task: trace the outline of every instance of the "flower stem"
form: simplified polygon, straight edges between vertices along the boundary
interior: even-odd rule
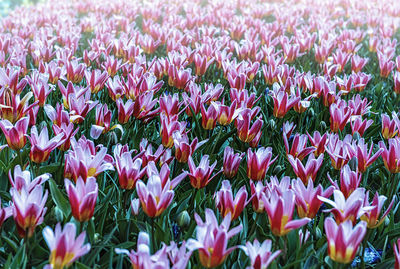
[[[156,251],[155,238],[155,231],[154,222],[154,218],[151,218],[151,224],[152,234],[151,238],[152,242],[153,253],[157,252]]]

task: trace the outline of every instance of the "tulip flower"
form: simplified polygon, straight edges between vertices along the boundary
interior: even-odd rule
[[[210,130],[214,128],[215,128],[217,122],[218,114],[216,107],[216,105],[210,105],[208,108],[208,110],[205,109],[204,105],[205,104],[201,105],[202,124],[203,129]]]
[[[276,84],[274,84],[273,88],[275,88],[271,92],[271,97],[273,98],[274,106],[273,115],[277,118],[283,118],[290,109],[299,102],[301,98],[299,97],[291,97],[283,90]]]
[[[293,158],[293,156],[288,154],[288,158],[289,162],[293,168],[294,172],[303,182],[306,186],[310,178],[313,182],[314,181],[321,166],[323,162],[323,155],[320,155],[316,160],[314,156],[315,155],[309,155],[308,159],[305,166],[302,163],[298,158]]]
[[[268,190],[268,187],[264,186],[262,182],[263,181],[258,181],[255,183],[252,181],[250,181],[251,193],[251,198],[253,210],[257,213],[263,213],[264,211],[264,203],[262,200],[262,198]]]
[[[311,144],[315,149],[314,154],[316,158],[325,152],[325,146],[327,142],[327,137],[328,137],[326,133],[321,136],[321,134],[317,131],[315,131],[312,137],[307,131],[307,135]]]
[[[281,250],[278,250],[274,252],[271,251],[272,247],[272,241],[268,239],[266,240],[261,244],[259,242],[256,238],[253,243],[249,242],[246,242],[246,245],[241,247],[241,248],[246,254],[249,258],[251,263],[251,267],[248,267],[248,269],[253,268],[260,268],[258,269],[264,268],[266,269],[271,264],[273,260],[277,258],[281,252]]]
[[[82,137],[77,141],[73,138],[71,141],[72,150],[67,153],[65,157],[64,177],[72,179],[75,181],[80,177],[85,181],[89,177],[96,177],[104,171],[109,170],[114,170],[113,162],[113,158],[107,154],[107,148],[100,145],[95,148],[93,141],[88,140],[84,137]]]
[[[76,235],[76,228],[75,224],[71,223],[65,224],[63,230],[59,222],[56,226],[54,231],[48,226],[43,229],[43,236],[50,250],[49,264],[51,265],[50,268],[63,268],[68,267],[75,261],[81,257],[89,252],[91,247],[89,243],[84,244],[86,233],[84,230],[77,238]]]
[[[339,130],[342,131],[348,122],[350,117],[352,114],[352,109],[345,104],[345,103],[341,102],[340,104],[333,103],[329,108],[330,114],[330,128],[332,132],[338,132]]]
[[[300,218],[309,217],[307,218],[313,219],[316,215],[322,203],[317,197],[320,196],[327,198],[331,196],[333,192],[334,188],[333,186],[328,187],[324,192],[321,185],[318,185],[315,189],[312,179],[308,179],[308,183],[306,187],[302,180],[298,179],[292,182],[292,188],[294,192],[296,199],[297,211]]]
[[[362,176],[358,171],[353,171],[351,170],[349,165],[347,163],[340,171],[340,189],[336,181],[334,182],[330,177],[328,173],[328,178],[331,183],[334,187],[342,192],[345,198],[348,198],[352,192],[356,190],[359,186],[361,182]]]
[[[65,186],[69,199],[71,207],[72,215],[77,221],[82,222],[89,221],[93,215],[98,193],[98,186],[95,178],[91,177],[87,178],[85,182],[80,176],[76,182],[76,186],[69,180],[65,178]]]
[[[166,208],[170,205],[172,201],[174,196],[174,192],[171,188],[171,182],[168,180],[163,187],[160,176],[152,174],[149,178],[146,186],[142,180],[138,180],[136,184],[137,193],[142,206],[144,212],[151,218],[157,217],[163,213]]]
[[[181,247],[178,248],[177,244],[173,241],[172,240],[169,246],[167,246],[167,252],[169,259],[171,262],[173,267],[171,268],[176,269],[182,269],[187,268],[187,265],[192,254],[191,250],[187,251],[186,242],[184,241],[182,242]]]
[[[91,94],[90,90],[86,89],[83,93],[79,95],[74,93],[69,94],[68,97],[68,101],[70,113],[70,116],[74,119],[72,123],[80,124],[82,123],[87,115],[98,103],[98,101],[92,101],[90,100]]]
[[[203,76],[206,72],[209,66],[214,62],[214,58],[208,59],[207,56],[196,53],[194,57],[195,69],[195,74],[200,77],[201,76]]]
[[[154,254],[152,255],[150,252],[150,240],[149,235],[145,232],[139,232],[137,243],[137,251],[132,250],[129,252],[129,250],[116,248],[115,251],[118,254],[124,254],[128,255],[133,268],[169,268],[169,263],[166,246],[163,243],[163,247]]]
[[[352,138],[348,134],[343,141],[338,138],[340,137],[336,134],[329,136],[328,142],[325,148],[330,157],[332,166],[334,169],[339,170],[350,161],[350,153],[347,145]]]
[[[324,210],[324,212],[330,212],[334,215],[335,219],[338,224],[345,222],[349,220],[355,225],[357,219],[361,217],[364,213],[373,208],[368,206],[364,207],[363,205],[365,196],[365,188],[359,188],[350,194],[347,200],[341,191],[336,189],[333,192],[334,197],[334,201],[328,199],[322,196],[317,196],[321,201],[331,205],[333,208],[328,210]]]
[[[395,267],[393,268],[398,269],[400,268],[400,237],[393,245],[394,252],[395,258]]]
[[[238,218],[249,201],[247,201],[247,192],[245,186],[242,186],[237,192],[235,198],[233,198],[233,194],[231,185],[228,180],[224,180],[222,183],[221,189],[215,193],[214,197],[216,205],[222,216],[225,217],[229,213],[231,213],[231,219],[234,220]]]
[[[31,127],[31,135],[28,137],[31,144],[30,157],[31,161],[39,164],[48,160],[51,152],[57,147],[61,145],[64,141],[64,134],[62,133],[56,136],[49,140],[47,127],[45,125],[39,135],[36,126]]]
[[[302,135],[298,134],[298,133],[294,135],[291,148],[289,146],[288,135],[290,136],[290,133],[287,134],[286,135],[284,131],[283,135],[284,143],[286,151],[287,156],[291,155],[295,158],[299,159],[301,161],[307,156],[313,152],[315,151],[315,147],[307,147],[307,143],[308,139],[307,140],[307,135]]]
[[[123,130],[121,125],[117,124],[111,126],[112,113],[108,108],[107,104],[102,105],[98,104],[96,107],[96,120],[95,124],[92,125],[90,131],[90,135],[93,139],[97,139],[101,134],[104,134],[117,128],[118,129],[120,130],[121,134],[123,134]]]
[[[84,75],[85,75],[86,81],[90,89],[92,94],[96,94],[101,90],[102,90],[109,77],[108,73],[105,71],[101,72],[101,70],[97,69],[95,69],[90,72],[86,69]]]
[[[121,100],[123,99],[117,99],[116,102],[117,107],[118,111],[118,119],[119,123],[124,124],[128,122],[134,111],[134,102],[130,99],[124,104],[125,103]]]
[[[365,131],[372,125],[373,121],[374,120],[370,120],[364,119],[363,121],[361,116],[355,116],[350,118],[351,130],[352,130],[352,134],[353,136],[356,132],[360,134],[360,136],[363,136]]]
[[[353,227],[352,222],[348,221],[338,224],[330,216],[324,221],[324,226],[328,243],[328,254],[333,261],[340,263],[347,264],[353,261],[354,259],[360,244],[365,236],[367,228],[367,224],[363,221],[359,223]]]
[[[217,120],[218,124],[225,126],[230,124],[237,116],[238,114],[237,108],[237,104],[236,100],[233,100],[230,106],[225,105],[221,104],[217,104],[216,102],[211,103],[217,106],[216,107],[218,115]]]
[[[2,130],[7,142],[8,146],[12,149],[17,151],[21,149],[25,146],[26,142],[26,136],[29,122],[29,118],[28,117],[24,117],[20,119],[13,125],[12,123],[5,119],[0,121],[0,127]]]
[[[228,146],[224,149],[223,169],[223,174],[228,178],[232,178],[237,174],[242,157],[243,159],[244,153],[238,154],[240,153],[235,154],[232,148]]]
[[[364,203],[363,206],[366,207],[374,207],[369,211],[365,212],[360,218],[362,220],[366,222],[369,229],[373,229],[376,228],[382,224],[386,217],[388,215],[392,208],[394,203],[395,197],[394,197],[384,213],[383,214],[379,220],[379,218],[383,205],[387,199],[388,198],[383,195],[379,195],[377,191],[375,194],[372,203],[370,204],[368,200],[369,200],[369,192],[367,192],[364,199]]]
[[[20,165],[16,165],[14,168],[14,173],[12,177],[11,168],[9,171],[9,180],[11,184],[12,188],[13,188],[18,191],[20,191],[24,188],[29,192],[31,192],[37,185],[41,185],[45,182],[50,178],[50,174],[44,174],[36,177],[35,179],[31,180],[31,175],[30,171],[26,170],[22,171]]]
[[[263,123],[263,121],[261,117],[257,118],[251,126],[250,126],[252,118],[252,110],[247,108],[242,111],[238,115],[236,122],[238,137],[242,142],[248,143],[255,139],[257,136],[261,134],[261,130]]]
[[[39,106],[43,107],[49,94],[53,91],[53,87],[49,87],[48,81],[48,77],[47,79],[46,76],[41,75],[36,69],[30,76],[28,79],[28,82],[31,87],[33,95],[34,95],[35,101],[37,101]]]
[[[179,163],[184,163],[188,162],[188,158],[192,155],[195,150],[205,143],[206,143],[207,140],[199,142],[198,144],[198,141],[197,136],[190,145],[188,137],[185,133],[182,134],[178,132],[174,132],[173,135],[175,151],[175,156]]]
[[[209,160],[209,156],[207,155],[203,155],[198,167],[194,164],[193,158],[190,155],[188,161],[189,169],[190,173],[188,173],[192,187],[196,188],[197,189],[203,188],[214,178],[218,175],[221,171],[218,172],[211,177],[211,173],[212,174],[217,163],[217,161],[215,161],[210,167]]]
[[[137,216],[139,213],[140,204],[140,200],[136,198],[134,199],[132,199],[131,204],[131,208],[133,215]]]
[[[177,115],[168,117],[163,114],[160,114],[160,121],[161,125],[160,130],[161,141],[163,146],[167,148],[171,148],[174,145],[173,134],[175,132],[183,133],[185,131],[186,127],[186,122],[180,122],[178,121],[178,117]]]
[[[0,114],[3,119],[8,121],[14,124],[28,113],[32,108],[38,104],[38,100],[31,104],[28,105],[29,100],[33,97],[33,93],[29,92],[21,99],[19,94],[14,95],[9,92],[5,91],[2,96],[3,100],[0,107]]]
[[[229,254],[239,246],[234,246],[228,249],[227,250],[228,240],[237,234],[242,230],[242,224],[230,230],[229,229],[231,222],[231,214],[229,213],[224,218],[221,224],[219,226],[213,211],[207,208],[205,211],[205,220],[204,222],[196,212],[195,215],[195,219],[197,224],[196,231],[196,239],[189,239],[187,242],[187,248],[191,251],[198,250],[200,263],[204,268],[213,268],[221,265]]]
[[[136,182],[144,176],[145,172],[145,168],[141,169],[142,167],[142,158],[132,158],[132,152],[128,151],[122,152],[122,147],[119,143],[114,149],[114,154],[116,170],[117,170],[118,174],[119,183],[122,189],[132,189],[136,186]]]
[[[392,173],[399,173],[400,171],[400,137],[395,137],[397,138],[390,138],[388,141],[388,149],[386,146],[384,142],[382,141],[379,142],[379,147],[383,150],[381,154],[382,158],[383,158],[384,164],[387,170]]]
[[[394,120],[390,120],[389,116],[385,114],[382,114],[382,135],[385,139],[389,139],[394,137],[398,132],[398,126],[399,126],[398,122],[398,118],[396,113],[394,111],[392,115],[393,119]]]
[[[42,185],[38,185],[30,191],[25,187],[24,187],[18,191],[17,189],[13,188],[10,189],[10,193],[12,198],[13,204],[13,215],[17,228],[18,232],[21,237],[27,236],[30,237],[33,235],[34,230],[36,226],[40,225],[43,221],[44,214],[46,213],[47,209],[45,205],[48,195],[47,189],[43,196],[43,189]]]
[[[272,156],[272,148],[270,147],[266,147],[268,148],[261,147],[254,152],[249,148],[247,152],[247,175],[250,179],[258,181],[264,179],[267,171],[270,166],[275,162],[278,156],[271,160]]]
[[[356,157],[358,161],[358,170],[360,173],[364,173],[369,166],[380,156],[384,149],[380,148],[373,156],[372,153],[373,147],[374,145],[372,143],[368,151],[367,145],[364,140],[364,138],[360,138],[362,139],[359,139],[357,144],[354,144],[348,147],[350,152],[351,157]]]
[[[78,126],[75,130],[75,127],[73,123],[64,124],[66,123],[61,123],[61,125],[59,126],[54,124],[52,127],[53,131],[56,136],[60,134],[63,134],[64,136],[63,143],[60,143],[62,144],[58,146],[58,149],[65,152],[66,151],[70,148],[71,144],[71,140],[76,134],[79,130],[79,128]]]
[[[165,94],[159,98],[160,112],[160,116],[163,115],[169,118],[173,116],[178,115],[180,106],[182,105],[182,102],[179,102],[179,95],[176,93],[172,95],[169,95]]]
[[[297,220],[293,220],[293,215],[295,204],[295,196],[292,190],[285,190],[281,195],[276,191],[272,192],[269,198],[263,196],[263,200],[265,209],[267,213],[272,233],[276,236],[282,236],[288,234],[291,230],[296,229],[306,224],[311,220],[308,218],[302,218]]]

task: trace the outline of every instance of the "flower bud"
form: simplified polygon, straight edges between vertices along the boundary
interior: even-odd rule
[[[178,223],[180,227],[184,228],[188,226],[189,226],[190,222],[190,217],[187,211],[185,210],[183,211],[178,215],[177,220]]]

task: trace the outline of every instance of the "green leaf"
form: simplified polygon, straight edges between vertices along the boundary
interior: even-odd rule
[[[69,204],[69,203],[62,193],[57,185],[54,181],[53,179],[49,179],[49,183],[50,191],[52,198],[55,204],[61,209],[63,213],[65,218],[70,214],[71,210]]]

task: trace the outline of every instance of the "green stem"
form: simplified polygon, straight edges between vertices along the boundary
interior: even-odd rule
[[[248,234],[249,236],[253,234],[254,233],[256,229],[257,223],[259,217],[259,213],[256,213],[256,217],[253,223],[249,234]]]
[[[156,249],[155,238],[155,231],[154,222],[154,218],[151,218],[151,224],[152,234],[151,238],[152,242],[153,253],[155,253],[157,248]]]
[[[368,229],[365,237],[362,244],[361,261],[361,268],[365,269],[365,258],[364,260],[365,252],[366,248],[369,236],[370,236],[371,230],[372,229]]]

